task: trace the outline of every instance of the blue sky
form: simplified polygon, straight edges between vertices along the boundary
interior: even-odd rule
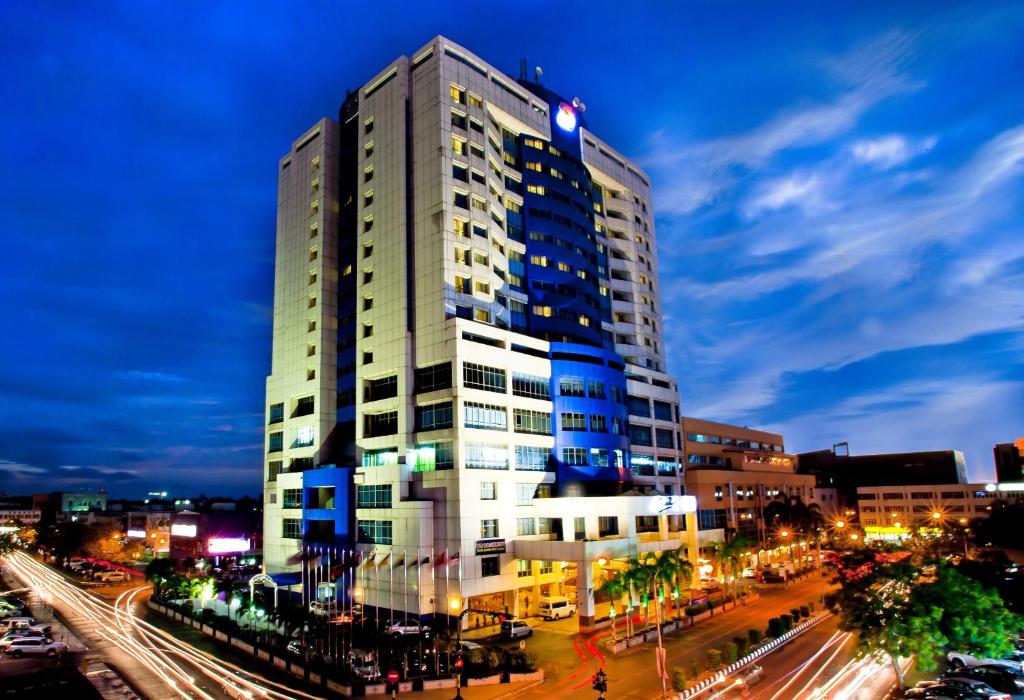
[[[585,100],[590,128],[646,167],[653,181],[669,361],[681,384],[685,414],[784,431],[789,450],[814,450],[847,439],[853,452],[961,448],[975,479],[992,476],[991,445],[1024,435],[1024,13],[1021,4],[877,3],[430,3],[377,13],[372,4],[138,3],[79,4],[5,3],[0,9],[0,164],[0,224],[5,250],[0,289],[0,489],[105,488],[119,496],[166,488],[179,493],[256,493],[260,486],[263,380],[269,368],[276,163],[296,136],[397,55],[410,53],[441,32],[515,76],[521,56],[543,67],[547,85]]]

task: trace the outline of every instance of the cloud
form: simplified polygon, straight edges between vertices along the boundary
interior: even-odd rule
[[[797,173],[762,184],[753,198],[744,205],[744,212],[747,218],[754,218],[763,213],[775,211],[791,206],[795,206],[807,211],[817,212],[827,208],[822,189],[822,179],[815,173],[803,174]]]
[[[658,214],[686,215],[718,202],[721,194],[735,185],[753,169],[765,166],[778,154],[791,149],[821,144],[850,131],[867,111],[887,98],[920,89],[924,83],[910,79],[906,71],[916,52],[916,36],[894,30],[855,49],[845,56],[822,61],[821,68],[837,80],[837,92],[830,101],[803,104],[783,110],[774,117],[747,132],[698,141],[676,138],[662,131],[655,134],[649,151],[639,160],[658,179],[682,179],[684,185],[671,187],[667,192],[660,190],[655,204]]]
[[[115,372],[115,376],[119,378],[152,382],[177,384],[187,381],[185,377],[177,374],[154,371],[146,371],[136,370],[120,371]]]
[[[903,135],[896,134],[878,138],[860,140],[853,143],[850,150],[855,160],[883,169],[888,169],[904,163],[919,154],[932,149],[937,141],[934,137],[926,138],[914,144]]]

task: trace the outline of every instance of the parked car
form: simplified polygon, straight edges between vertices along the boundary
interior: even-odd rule
[[[506,620],[501,623],[501,637],[507,639],[514,639],[531,636],[533,632],[532,628],[524,620]]]
[[[555,620],[575,616],[578,607],[566,597],[562,596],[556,596],[554,597],[541,597],[538,602],[538,609],[545,620]]]
[[[1019,675],[1015,675],[1012,669],[1002,666],[984,664],[982,665],[944,673],[941,682],[948,685],[953,683],[990,688],[999,693],[1007,693],[1011,695],[1024,695],[1024,682]]]
[[[315,600],[310,602],[309,607],[310,613],[317,616],[332,616],[337,614],[337,602],[331,598],[327,600]]]
[[[978,666],[961,668],[945,672],[944,677],[950,678],[954,677],[971,679],[981,681],[1001,692],[1024,695],[1024,671],[1014,669],[1008,666],[989,664],[983,664]]]
[[[999,659],[979,658],[967,652],[955,651],[948,652],[947,659],[954,669],[965,667],[972,667],[982,665],[997,665],[1006,666],[1018,670],[1024,670],[1024,653],[1019,650],[1015,650],[1009,659]]]
[[[55,642],[47,638],[31,637],[21,637],[10,642],[7,646],[3,648],[4,653],[16,657],[20,657],[24,655],[38,655],[55,656],[62,655],[68,651],[68,645],[62,642]]]
[[[118,570],[107,570],[96,574],[95,579],[104,583],[118,583],[123,582],[128,579],[128,575],[124,571]]]
[[[982,682],[959,678],[953,678],[931,683],[921,683],[916,687],[905,691],[904,698],[925,698],[932,699],[947,698],[951,700],[1012,700],[1010,695],[996,690]]]
[[[395,635],[414,635],[419,634],[428,630],[427,626],[423,625],[417,620],[394,621],[387,629],[388,632]]]
[[[4,633],[18,629],[27,629],[36,624],[36,620],[31,617],[8,617],[0,621],[0,633]]]

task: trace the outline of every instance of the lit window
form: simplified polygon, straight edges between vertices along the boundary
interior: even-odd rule
[[[479,321],[477,322],[491,323],[491,312],[486,309],[478,307],[474,307],[474,320]]]
[[[451,141],[453,153],[459,155],[466,155],[466,142],[465,140],[453,135]]]
[[[543,172],[543,166],[538,162],[526,162],[526,168],[538,172]]]
[[[466,100],[466,91],[463,89],[453,84],[450,87],[450,95],[452,100],[457,103],[461,104],[465,104]]]
[[[532,194],[545,195],[546,192],[544,187],[538,185],[528,184],[527,187],[527,191]]]
[[[468,100],[469,106],[478,108],[482,108],[483,104],[481,98],[471,93],[468,96]]]
[[[560,271],[567,272],[571,272],[571,268],[567,263],[563,262],[559,262],[558,264],[558,268]]]
[[[552,308],[549,306],[534,305],[532,308],[535,315],[541,316],[549,318],[552,316]]]
[[[481,293],[486,294],[490,294],[490,286],[488,282],[481,280],[474,280],[474,290]]]

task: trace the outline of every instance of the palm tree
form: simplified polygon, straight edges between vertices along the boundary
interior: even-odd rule
[[[678,592],[680,588],[680,579],[685,577],[688,592],[692,587],[692,579],[694,568],[692,564],[683,554],[683,548],[676,550],[669,550],[662,553],[659,557],[659,562],[663,565],[667,565],[670,569],[672,573],[672,584],[674,588],[673,593],[676,593],[676,618],[679,619],[680,615],[680,604],[678,596]]]
[[[743,535],[737,535],[727,542],[719,546],[718,556],[723,565],[729,572],[733,584],[731,592],[735,595],[738,591],[739,582],[742,577],[742,558],[747,550],[754,545],[753,541]]]
[[[623,574],[624,581],[630,593],[630,599],[632,602],[634,596],[634,592],[643,592],[641,595],[641,600],[646,601],[646,592],[647,591],[651,573],[643,563],[636,557],[632,557],[627,560],[627,567]],[[649,625],[648,612],[646,602],[643,606],[644,627],[645,631]]]
[[[612,606],[614,606],[616,600],[620,600],[623,595],[627,592],[628,587],[621,577],[621,572],[617,572],[610,578],[605,580],[599,590],[603,594],[608,595]],[[612,631],[612,643],[615,644],[616,638],[615,622],[613,616],[611,625]],[[629,617],[627,614],[627,638],[629,627]]]

